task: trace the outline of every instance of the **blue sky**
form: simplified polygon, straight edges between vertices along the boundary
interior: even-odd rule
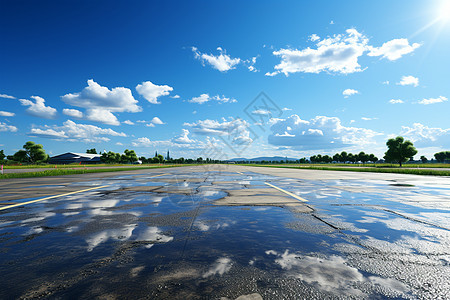
[[[450,7],[447,1],[318,1],[309,3],[298,1],[190,1],[0,1],[0,149],[11,155],[29,140],[41,143],[52,156],[66,151],[83,152],[89,148],[119,152],[134,148],[139,155],[149,156],[170,150],[172,156],[228,158],[281,155],[298,158],[315,154],[333,154],[340,151],[374,153],[382,158],[387,138],[401,134],[415,143],[420,155],[431,157],[433,153],[450,148],[449,100],[450,86],[448,81],[450,38]]]

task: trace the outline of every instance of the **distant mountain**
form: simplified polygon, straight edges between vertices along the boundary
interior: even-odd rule
[[[292,161],[298,160],[295,158],[289,158],[283,157],[276,156],[272,157],[258,157],[249,159],[247,158],[234,158],[227,161],[279,161],[283,160],[283,161],[287,160]]]

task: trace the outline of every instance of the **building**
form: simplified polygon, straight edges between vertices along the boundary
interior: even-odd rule
[[[88,164],[92,164],[101,163],[100,156],[102,155],[98,154],[76,153],[70,152],[66,153],[51,157],[49,161],[50,164],[68,164],[75,163]]]

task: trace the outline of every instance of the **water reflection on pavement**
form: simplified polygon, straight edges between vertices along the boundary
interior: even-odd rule
[[[415,185],[399,186],[386,181],[366,180],[303,180],[265,175],[249,172],[242,174],[221,171],[189,172],[180,169],[156,178],[145,174],[74,183],[73,185],[110,185],[100,190],[67,196],[0,212],[0,298],[145,298],[273,299],[326,298],[450,298],[450,189],[446,186]],[[265,181],[308,200],[308,213],[279,203],[272,205],[227,205],[227,191],[252,190],[281,198],[290,198],[266,185]]]

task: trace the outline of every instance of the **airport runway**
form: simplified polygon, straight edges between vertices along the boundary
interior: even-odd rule
[[[0,180],[0,299],[35,298],[89,298],[114,299],[118,298],[181,299],[249,299],[398,298],[403,299],[450,298],[450,178],[411,175],[248,167],[229,165],[205,165],[201,166],[62,176],[57,177]]]

